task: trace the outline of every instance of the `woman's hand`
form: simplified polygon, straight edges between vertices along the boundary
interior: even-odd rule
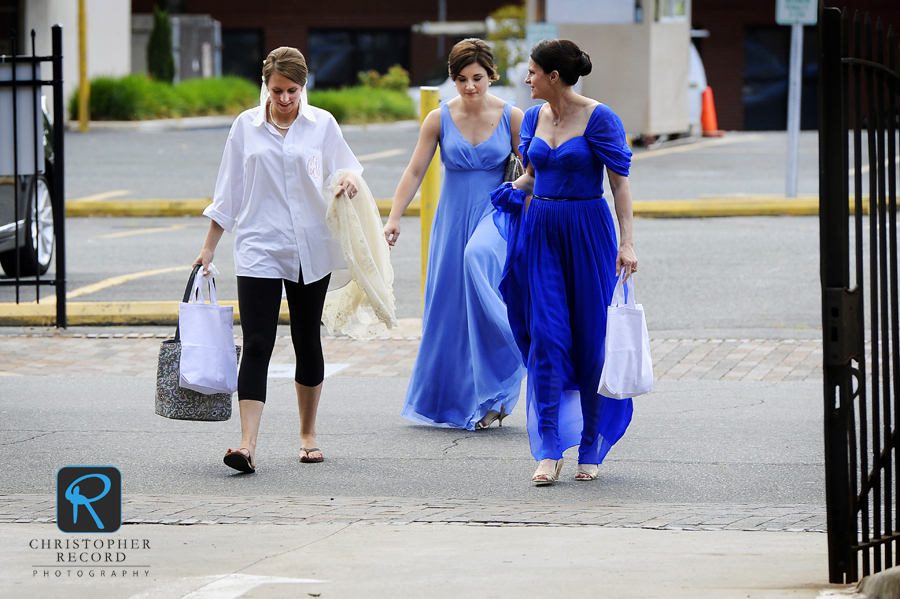
[[[201,265],[204,277],[209,274],[208,268],[209,264],[213,261],[215,249],[224,231],[224,230],[215,220],[210,220],[209,229],[206,240],[198,258],[194,262],[192,266]]]
[[[199,265],[202,266],[202,274],[205,276],[209,274],[208,269],[209,264],[213,261],[214,257],[214,251],[206,248],[204,248],[200,253],[198,257],[191,266],[194,267]]]
[[[617,277],[621,275],[622,269],[626,271],[625,280],[627,280],[630,275],[636,272],[638,263],[636,256],[633,249],[630,245],[621,245],[619,249],[616,261],[616,273]]]
[[[335,189],[334,192],[334,197],[338,197],[345,193],[351,200],[358,192],[358,181],[355,175],[349,172],[341,181]]]
[[[399,220],[395,220],[389,219],[384,228],[384,234],[388,244],[392,247],[394,246],[400,234],[400,225]]]

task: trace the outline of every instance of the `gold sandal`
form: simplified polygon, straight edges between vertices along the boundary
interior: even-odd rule
[[[502,420],[508,416],[509,414],[505,412],[505,407],[501,406],[500,412],[493,410],[489,411],[483,418],[476,423],[475,430],[481,430],[489,428],[491,424],[496,421],[498,422],[498,428],[502,428]]]
[[[559,478],[563,463],[564,460],[562,458],[556,461],[554,472],[542,472],[539,464],[538,468],[535,472],[532,478],[532,482],[537,486],[545,486],[554,484]]]
[[[576,481],[591,481],[596,480],[599,476],[599,464],[582,464],[578,463],[574,477]]]

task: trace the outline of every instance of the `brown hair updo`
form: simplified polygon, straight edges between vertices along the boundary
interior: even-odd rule
[[[289,47],[279,47],[269,53],[264,62],[262,73],[263,79],[267,86],[270,78],[273,73],[277,73],[296,83],[302,87],[306,85],[308,74],[308,68],[304,57],[300,51],[295,48]]]
[[[530,57],[546,74],[556,70],[565,84],[571,86],[576,84],[580,76],[588,75],[592,69],[592,64],[588,55],[584,52],[572,41],[563,39],[546,40],[540,41],[533,46]]]
[[[490,81],[496,81],[499,77],[494,62],[494,58],[490,46],[483,40],[476,38],[467,38],[454,45],[449,55],[448,62],[449,75],[452,80],[456,79],[464,68],[476,62],[486,70]]]

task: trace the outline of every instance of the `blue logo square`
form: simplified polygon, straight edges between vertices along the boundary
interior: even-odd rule
[[[57,476],[57,526],[64,533],[114,533],[121,527],[121,473],[117,468],[110,466],[67,466],[60,469]]]

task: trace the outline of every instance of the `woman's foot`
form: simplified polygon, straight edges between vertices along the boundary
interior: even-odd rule
[[[574,477],[576,481],[592,481],[597,479],[599,475],[599,464],[581,464],[579,463],[576,468],[575,477]]]
[[[532,482],[537,486],[542,486],[551,485],[556,482],[559,478],[563,463],[563,458],[558,460],[546,459],[540,461],[537,469],[532,478]]]
[[[236,450],[229,448],[224,456],[223,461],[226,465],[236,470],[246,473],[255,473],[255,462],[249,449],[243,447]]]
[[[309,448],[301,447],[299,461],[302,463],[316,463],[324,461],[324,456],[321,450],[316,447]]]
[[[475,430],[481,430],[489,428],[491,424],[496,421],[498,422],[498,427],[502,427],[502,420],[508,416],[509,414],[505,412],[505,409],[502,405],[500,412],[495,410],[491,410],[480,420],[475,424]]]

